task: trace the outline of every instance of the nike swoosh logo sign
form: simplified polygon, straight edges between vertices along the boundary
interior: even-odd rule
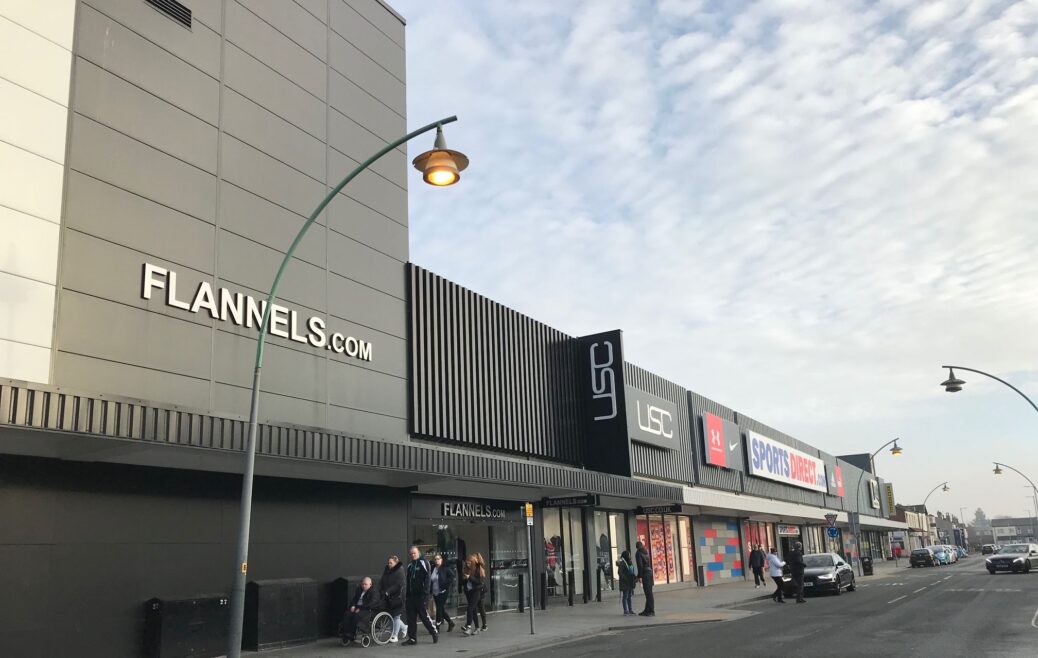
[[[729,449],[730,451],[734,451],[738,446],[739,445],[738,442],[734,442],[736,443],[730,443],[729,445]]]

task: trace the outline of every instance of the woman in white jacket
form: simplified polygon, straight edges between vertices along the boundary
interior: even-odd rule
[[[783,580],[782,582],[783,568],[786,563],[777,556],[777,548],[771,547],[768,557],[769,574],[775,582],[777,587],[772,597],[775,602],[784,603],[783,590]]]

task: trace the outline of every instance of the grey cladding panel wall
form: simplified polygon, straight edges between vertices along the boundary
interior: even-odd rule
[[[577,360],[575,341],[570,337],[414,265],[409,265],[412,430],[416,436],[477,447],[576,463],[584,462],[583,418],[575,388]]]
[[[145,261],[178,272],[178,299],[189,298],[200,282],[263,299],[285,250],[324,195],[355,163],[406,131],[402,105],[393,112],[375,96],[403,98],[403,26],[390,10],[376,3],[356,7],[341,0],[200,0],[188,3],[196,14],[189,30],[140,0],[82,0],[77,7],[67,182],[63,218],[55,332],[54,383],[97,393],[130,395],[207,412],[245,414],[256,331],[168,305],[159,297],[140,299],[141,269]],[[272,335],[260,414],[266,420],[360,432],[395,441],[406,441],[407,369],[406,345],[407,151],[401,148],[345,189],[313,227],[285,272],[279,298],[306,318],[325,318],[328,332],[342,332],[373,343],[373,361],[364,363]],[[356,43],[346,44],[330,23],[333,16],[340,31]],[[334,38],[337,70],[328,64]]]
[[[689,407],[686,401],[686,390],[682,387],[634,365],[624,362],[624,376],[626,385],[649,393],[674,403],[677,408],[677,416],[674,420],[674,430],[678,443],[678,449],[670,450],[637,442],[631,441],[631,454],[632,470],[634,474],[687,484],[694,482],[694,468],[695,454],[690,430]],[[628,424],[633,421],[629,417]]]
[[[703,453],[703,437],[702,414],[711,413],[725,420],[735,423],[738,417],[731,409],[693,392],[688,392],[689,417],[693,436],[693,445],[695,456],[693,461],[696,472],[696,482],[704,486],[731,491],[742,491],[745,476],[742,472],[737,470],[717,467],[704,464]]]

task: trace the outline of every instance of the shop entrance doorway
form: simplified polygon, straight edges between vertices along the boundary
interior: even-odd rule
[[[544,509],[543,518],[544,551],[547,592],[548,597],[568,597],[570,593],[570,580],[573,584],[573,597],[575,601],[583,597],[584,589],[585,557],[584,552],[584,533],[581,508],[564,508]]]

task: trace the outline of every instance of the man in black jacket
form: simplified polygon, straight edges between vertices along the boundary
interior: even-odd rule
[[[758,544],[753,547],[749,557],[749,564],[754,575],[755,589],[767,584],[766,583],[763,570],[766,562],[766,556],[761,545]]]
[[[405,603],[408,633],[407,645],[417,645],[417,621],[419,617],[435,643],[438,642],[438,633],[428,614],[428,605],[430,593],[430,566],[417,546],[411,546],[409,553],[411,560],[407,568],[407,591]]]
[[[796,603],[806,603],[803,595],[804,591],[804,582],[805,564],[803,552],[803,546],[801,542],[796,542],[792,551],[790,551],[789,559],[787,561],[790,566],[790,572],[796,587],[797,596]]]
[[[356,589],[347,609],[342,624],[342,645],[347,645],[355,639],[357,628],[361,628],[370,623],[372,615],[372,607],[378,602],[378,596],[372,588],[372,581],[370,577],[365,577]]]
[[[643,616],[655,616],[653,588],[653,572],[649,553],[642,542],[637,542],[635,555],[637,575],[638,579],[642,584],[645,601],[645,605],[643,611],[638,615]]]

